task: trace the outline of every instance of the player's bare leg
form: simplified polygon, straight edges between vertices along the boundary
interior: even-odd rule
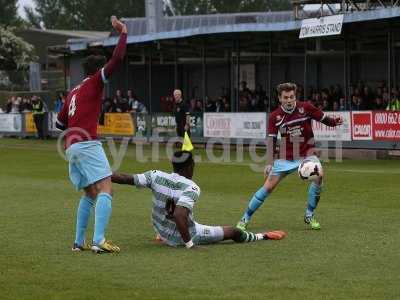
[[[225,226],[224,228],[223,226],[224,236],[224,240],[232,240],[238,243],[253,242],[261,240],[278,240],[282,239],[287,235],[286,232],[282,231],[271,231],[260,233],[254,233],[246,231],[241,230],[237,228],[230,226]]]
[[[243,216],[236,226],[238,228],[242,230],[246,230],[252,216],[257,209],[264,203],[265,199],[269,196],[279,183],[284,177],[284,175],[275,175],[269,174],[263,186],[253,195]]]
[[[95,183],[97,194],[95,209],[95,225],[93,239],[92,251],[96,253],[106,253],[119,252],[120,248],[105,239],[105,232],[111,215],[112,207],[112,188],[111,177],[107,177]]]
[[[314,215],[314,212],[318,205],[320,198],[323,180],[323,173],[321,170],[321,176],[316,179],[317,180],[312,181],[309,187],[308,196],[307,207],[305,212],[304,221],[310,228],[314,230],[318,230],[321,228],[320,224],[316,219]]]
[[[71,251],[78,252],[88,250],[90,250],[90,245],[86,242],[85,237],[88,224],[91,212],[94,206],[95,201],[97,196],[97,191],[96,186],[92,184],[85,188],[84,189],[84,193],[81,198],[79,204],[77,212],[76,225],[76,234],[74,244]]]

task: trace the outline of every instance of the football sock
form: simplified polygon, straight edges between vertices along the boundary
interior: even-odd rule
[[[261,240],[265,239],[262,233],[253,234],[255,233],[244,231],[242,231],[240,238],[238,242],[239,243],[244,243],[253,242]]]
[[[306,213],[305,212],[306,217],[312,217],[320,199],[321,187],[315,183],[313,182],[312,182],[309,187],[308,195],[308,199]]]
[[[112,203],[112,196],[107,193],[101,193],[97,195],[97,200],[95,208],[95,224],[94,229],[93,242],[98,245],[104,241],[105,237],[105,231],[107,227],[109,219],[111,214],[112,208],[111,201]]]
[[[77,212],[76,229],[75,243],[80,246],[84,245],[86,229],[87,229],[89,219],[91,211],[94,205],[94,201],[89,197],[85,195],[81,197],[78,208]]]
[[[263,185],[253,196],[249,203],[247,208],[242,218],[243,221],[248,222],[249,222],[251,218],[254,213],[264,202],[268,195],[268,193],[265,187]]]

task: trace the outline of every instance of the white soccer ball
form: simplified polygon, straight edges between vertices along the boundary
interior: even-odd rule
[[[318,177],[322,176],[323,172],[322,165],[318,162],[317,162],[310,160],[305,159],[299,166],[298,171],[298,173],[301,179],[313,181],[313,180],[318,179]]]

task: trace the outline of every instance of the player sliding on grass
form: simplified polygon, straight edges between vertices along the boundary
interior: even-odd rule
[[[314,137],[311,124],[311,120],[315,120],[331,127],[341,125],[343,121],[340,117],[334,119],[325,115],[323,112],[307,102],[296,101],[296,94],[297,88],[294,83],[284,83],[277,86],[278,95],[281,105],[269,115],[269,123],[268,134],[270,141],[269,145],[273,145],[273,154],[269,157],[265,171],[265,175],[268,176],[264,184],[252,197],[242,218],[237,224],[237,228],[244,230],[246,229],[254,212],[261,206],[274,189],[285,176],[297,170],[299,166],[305,159],[319,162],[314,147]],[[320,229],[320,225],[314,216],[314,211],[318,204],[320,197],[323,178],[323,173],[321,169],[318,178],[311,183],[308,192],[308,200],[307,207],[305,212],[304,221],[311,229]],[[275,153],[278,131],[281,136],[279,159],[273,160]]]
[[[111,59],[107,64],[104,56],[96,55],[89,56],[84,64],[85,72],[88,77],[70,92],[61,111],[58,115],[56,125],[58,129],[65,130],[65,142],[66,154],[69,161],[69,170],[70,180],[77,189],[84,189],[84,193],[80,201],[77,213],[76,236],[72,251],[80,251],[89,249],[85,242],[85,235],[91,210],[95,206],[95,220],[92,250],[97,253],[110,252],[120,252],[119,247],[106,240],[105,233],[111,213],[112,192],[111,171],[108,161],[101,144],[97,137],[97,126],[101,110],[104,84],[118,66],[122,63],[126,51],[127,27],[115,17],[111,18],[112,25],[120,34],[118,44]]]
[[[173,173],[167,173],[156,170],[146,172],[142,174],[130,175],[115,173],[112,176],[112,182],[122,184],[134,185],[139,188],[143,187],[147,187],[153,191],[153,202],[152,219],[154,228],[160,237],[162,241],[171,246],[186,246],[186,248],[191,248],[195,245],[216,243],[225,240],[232,240],[239,243],[250,242],[272,239],[273,240],[279,240],[285,237],[286,233],[282,231],[274,231],[255,234],[238,229],[231,226],[212,226],[202,225],[194,221],[192,213],[195,204],[199,198],[200,194],[200,188],[191,180],[194,172],[194,161],[191,152],[185,151],[177,151],[172,158]]]

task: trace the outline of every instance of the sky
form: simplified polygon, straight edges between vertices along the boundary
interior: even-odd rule
[[[25,6],[34,7],[34,4],[33,0],[18,0],[18,12],[21,17],[25,18],[24,7]]]

